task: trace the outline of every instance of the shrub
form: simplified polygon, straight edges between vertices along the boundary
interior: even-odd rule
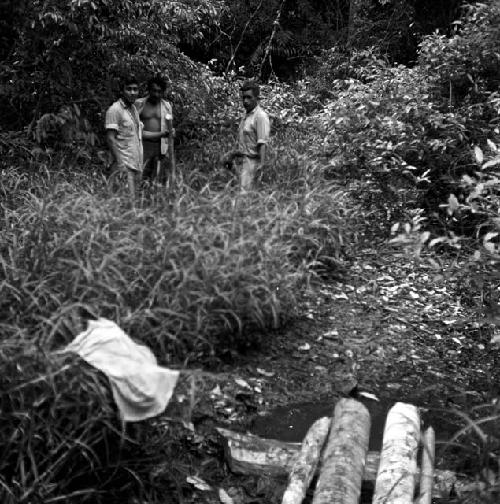
[[[377,59],[370,67],[366,67],[362,79],[335,80],[331,86],[335,97],[327,101],[324,110],[308,121],[314,131],[313,152],[324,159],[325,170],[332,177],[340,176],[355,183],[361,197],[367,207],[377,209],[388,222],[405,215],[406,210],[424,205],[432,211],[442,200],[440,196],[432,193],[444,190],[443,183],[453,181],[453,171],[460,155],[465,134],[463,125],[454,113],[441,112],[431,100],[431,86],[427,75],[418,68],[411,69],[401,66],[391,67]]]
[[[425,37],[420,45],[419,56],[419,65],[436,79],[436,88],[442,99],[452,105],[460,107],[472,103],[480,103],[485,101],[489,93],[497,90],[500,83],[500,56],[498,52],[498,41],[500,37],[500,5],[494,1],[469,5],[461,19],[455,23],[455,33],[450,37],[446,37],[437,33]]]

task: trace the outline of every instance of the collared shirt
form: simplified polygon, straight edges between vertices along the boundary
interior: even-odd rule
[[[266,144],[269,142],[270,128],[270,123],[268,115],[258,104],[253,110],[245,114],[240,123],[238,138],[238,142],[239,150],[246,156],[252,158],[259,158],[258,147],[259,144]]]
[[[170,103],[164,99],[161,99],[160,106],[160,112],[161,130],[169,130],[168,121],[172,121],[173,119],[172,107]],[[169,143],[169,139],[164,137],[160,139],[160,155],[166,155],[168,151]],[[145,103],[148,97],[144,97],[139,99],[134,103],[137,109],[139,114],[141,113]]]
[[[143,158],[142,139],[142,124],[139,118],[139,115],[134,105],[127,107],[122,99],[120,99],[112,104],[107,110],[105,120],[105,128],[117,131],[116,140],[117,147],[120,158],[118,161],[123,167],[137,171],[142,171]]]

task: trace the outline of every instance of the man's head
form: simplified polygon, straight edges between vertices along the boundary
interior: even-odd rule
[[[166,79],[158,75],[149,79],[148,84],[148,96],[150,101],[154,103],[158,102],[162,99],[167,87]]]
[[[247,113],[250,112],[257,106],[260,94],[260,90],[259,85],[255,82],[251,81],[247,81],[243,83],[240,89],[242,102],[245,109]]]
[[[122,79],[121,84],[121,97],[125,103],[129,106],[133,104],[138,97],[139,89],[138,79],[134,75],[130,74]]]

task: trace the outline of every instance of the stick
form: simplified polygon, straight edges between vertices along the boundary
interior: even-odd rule
[[[429,427],[424,433],[422,443],[422,451],[420,483],[420,491],[418,504],[431,504],[434,481],[435,446],[435,433],[433,428]]]
[[[332,428],[326,445],[320,468],[320,473],[312,504],[358,504],[361,492],[361,486],[366,456],[368,449],[370,425],[371,425],[370,415],[366,407],[361,403],[352,399],[340,399],[335,408]]]
[[[309,429],[302,443],[301,450],[293,466],[289,476],[288,485],[282,499],[282,504],[301,504],[306,495],[307,490],[316,471],[319,462],[321,451],[328,435],[331,423],[331,418],[325,417],[316,421]]]
[[[155,182],[160,182],[161,168],[161,160],[158,158],[156,161],[156,171]]]
[[[172,182],[175,177],[176,164],[174,148],[173,127],[173,122],[170,118],[167,122],[167,128],[169,132],[168,141],[168,148],[169,162],[171,173]]]
[[[381,456],[373,500],[373,504],[413,504],[417,473],[417,453],[420,435],[420,419],[418,409],[413,405],[399,402],[394,405],[389,412],[385,424]]]

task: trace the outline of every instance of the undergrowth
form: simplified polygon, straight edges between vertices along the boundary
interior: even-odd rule
[[[75,333],[75,323],[82,314],[111,318],[131,334],[153,347],[164,361],[174,352],[185,360],[212,352],[216,346],[231,346],[238,337],[248,343],[253,329],[276,328],[294,312],[298,297],[318,271],[334,268],[342,255],[344,244],[353,240],[352,218],[355,212],[347,208],[345,193],[330,186],[304,188],[304,192],[296,193],[270,190],[243,196],[230,192],[212,192],[208,186],[198,194],[185,185],[168,192],[147,191],[135,207],[121,194],[111,194],[103,183],[74,184],[64,179],[39,179],[46,187],[23,188],[22,178],[14,171],[2,174],[2,192],[8,197],[1,207],[2,235],[0,242],[0,309],[4,338],[9,339],[24,332],[50,350],[67,342]]]
[[[184,366],[194,361],[206,365],[217,353],[259,344],[262,329],[275,328],[294,317],[300,297],[318,275],[337,272],[342,258],[356,238],[357,214],[346,193],[330,184],[312,184],[306,172],[314,167],[304,167],[302,176],[293,177],[294,190],[285,182],[279,190],[270,188],[243,196],[228,185],[223,192],[211,188],[221,182],[216,173],[211,180],[193,171],[168,189],[145,186],[135,206],[130,203],[125,190],[112,191],[104,177],[75,170],[70,173],[46,170],[28,172],[12,168],[0,171],[0,226],[0,309],[1,327],[0,376],[0,468],[0,500],[8,504],[44,502],[124,502],[131,496],[150,496],[183,493],[172,468],[152,483],[152,471],[163,461],[189,456],[182,444],[187,437],[168,428],[168,436],[152,422],[139,423],[132,436],[119,423],[106,379],[76,357],[63,357],[54,353],[83,329],[85,319],[98,316],[112,319],[132,336],[152,347],[160,362]]]

